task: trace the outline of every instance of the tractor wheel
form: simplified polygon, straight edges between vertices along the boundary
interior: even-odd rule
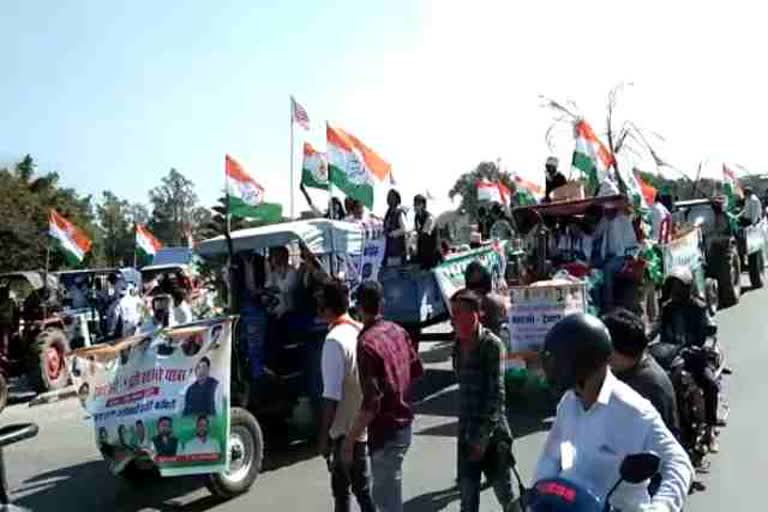
[[[229,466],[225,472],[210,475],[206,483],[208,490],[218,497],[228,499],[247,492],[256,479],[261,470],[264,450],[262,432],[257,419],[246,410],[236,407],[231,409],[231,420],[229,440],[227,449],[230,450]]]
[[[66,367],[65,356],[69,351],[69,343],[63,331],[56,328],[48,328],[39,334],[30,347],[29,362],[29,377],[36,391],[45,392],[65,387],[69,381],[69,375]]]

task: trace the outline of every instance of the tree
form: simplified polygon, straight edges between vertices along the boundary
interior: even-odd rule
[[[476,183],[480,180],[485,180],[496,183],[500,182],[508,188],[512,194],[516,189],[512,176],[507,171],[501,171],[495,162],[480,162],[474,170],[464,173],[458,178],[453,187],[449,192],[449,196],[452,200],[457,195],[461,195],[461,203],[460,208],[467,212],[472,219],[477,219],[479,204],[477,197],[477,188]]]
[[[171,246],[187,245],[187,235],[194,230],[194,220],[193,215],[198,199],[194,189],[194,183],[172,167],[168,174],[162,180],[161,185],[151,190],[149,194],[152,207],[152,215],[149,221],[150,230],[165,244]]]
[[[52,172],[36,176],[36,165],[31,155],[27,155],[11,169],[0,169],[0,244],[3,249],[0,253],[0,271],[7,271],[41,269],[45,266],[45,257],[48,244],[48,209],[54,208],[85,232],[94,242],[94,247],[83,262],[84,266],[98,263],[100,254],[99,245],[90,196],[80,196],[74,189],[58,187],[58,173]],[[50,269],[57,269],[65,267],[65,262],[59,251],[53,250],[50,255]]]
[[[106,264],[111,267],[124,265],[131,261],[134,248],[133,225],[130,215],[130,206],[128,202],[119,198],[109,191],[103,191],[102,200],[96,207],[102,238],[102,248]]]

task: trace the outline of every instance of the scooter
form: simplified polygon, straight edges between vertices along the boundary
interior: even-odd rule
[[[533,488],[524,495],[524,504],[526,512],[610,512],[614,510],[610,504],[610,499],[621,483],[639,484],[648,480],[659,472],[660,458],[652,453],[639,453],[626,456],[620,467],[620,477],[608,493],[603,502],[588,490],[564,478],[547,479],[536,482]]]

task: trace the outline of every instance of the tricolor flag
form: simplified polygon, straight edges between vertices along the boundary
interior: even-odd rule
[[[55,209],[50,209],[49,214],[49,235],[54,238],[62,250],[66,259],[71,263],[80,263],[84,258],[86,253],[90,250],[92,243],[90,239],[78,228],[61,215]]]
[[[137,249],[146,257],[150,259],[154,257],[159,249],[162,248],[162,243],[148,230],[146,226],[137,223],[135,231]]]
[[[304,128],[305,130],[309,130],[309,125],[310,121],[307,112],[291,95],[291,100],[292,122],[298,124]]]
[[[229,198],[229,214],[241,217],[250,217],[254,216],[254,210],[264,201],[264,188],[253,179],[243,168],[238,162],[228,155],[225,155],[226,190]]]
[[[513,178],[516,189],[517,201],[519,206],[528,206],[537,204],[544,195],[544,189],[539,185],[527,180],[514,173]]]
[[[736,203],[736,198],[743,198],[744,196],[743,190],[740,181],[733,170],[724,163],[723,166],[723,191],[728,200],[728,209],[733,208]]]
[[[601,185],[606,180],[613,181],[609,171],[614,162],[614,158],[609,149],[605,147],[595,134],[591,126],[585,120],[581,119],[574,124],[575,148],[573,156],[572,165],[583,173],[588,179],[590,184],[594,187]]]
[[[657,193],[657,189],[642,179],[641,173],[639,169],[634,169],[634,173],[637,180],[641,189],[642,195],[648,205],[652,205],[655,201]]]
[[[479,180],[476,182],[477,192],[477,197],[478,201],[482,201],[495,202],[508,207],[510,203],[510,191],[506,186],[501,183],[484,180]]]
[[[326,154],[315,150],[310,144],[305,142],[303,149],[302,183],[305,187],[316,188],[325,190],[329,190],[329,181],[327,157]]]
[[[348,197],[359,200],[368,208],[372,210],[374,197],[374,187],[391,178],[391,165],[383,159],[356,137],[338,128],[334,128],[327,124],[327,144],[329,171],[329,180],[332,185],[338,188]]]

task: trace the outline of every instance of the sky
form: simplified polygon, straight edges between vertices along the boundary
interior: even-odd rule
[[[702,176],[719,177],[723,161],[757,172],[768,171],[764,147],[768,81],[761,50],[768,47],[761,4],[735,1],[713,3],[596,1],[407,1],[270,2],[242,0],[196,1],[4,0],[0,5],[0,64],[4,71],[0,86],[0,166],[32,153],[42,171],[58,171],[64,184],[95,195],[106,189],[133,201],[147,201],[147,192],[173,166],[195,182],[202,204],[212,204],[223,188],[224,154],[233,155],[266,189],[266,200],[288,204],[290,176],[290,94],[305,107],[313,124],[310,133],[296,127],[293,161],[298,176],[302,140],[323,146],[325,120],[356,135],[392,163],[397,185],[406,196],[427,191],[443,202],[455,179],[481,161],[501,159],[503,167],[542,183],[544,161],[550,153],[558,155],[567,174],[574,140],[566,123],[557,125],[549,146],[544,137],[555,116],[543,106],[541,96],[572,102],[598,133],[603,132],[608,92],[619,83],[627,83],[618,99],[617,120],[631,120],[645,132],[663,158],[693,176],[702,161]],[[653,171],[652,161],[642,152],[628,163]],[[302,196],[296,195],[297,210],[306,209]]]

